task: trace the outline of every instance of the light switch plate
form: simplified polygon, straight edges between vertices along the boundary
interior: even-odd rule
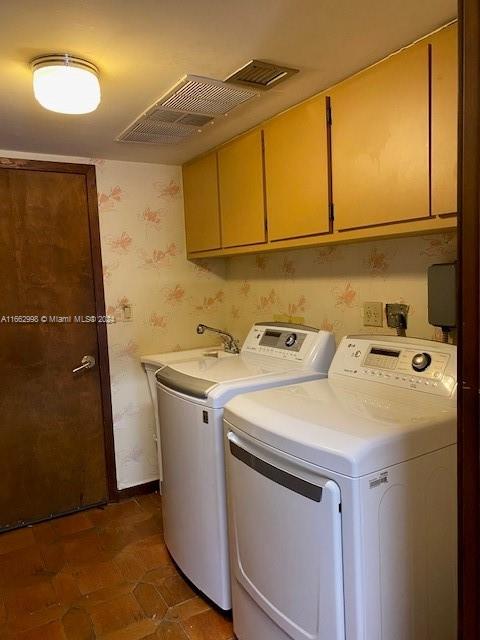
[[[364,302],[363,307],[363,326],[379,327],[383,327],[383,302]]]
[[[131,304],[127,303],[127,304],[122,305],[121,310],[122,308],[122,321],[125,322],[131,322],[133,319],[133,309]]]

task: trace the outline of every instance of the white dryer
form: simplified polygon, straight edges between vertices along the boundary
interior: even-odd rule
[[[456,347],[424,340],[390,337],[352,336],[342,339],[326,379],[242,395],[230,401],[225,409],[225,436],[231,558],[234,629],[238,640],[451,640],[456,637]]]
[[[174,363],[157,370],[158,410],[162,440],[163,484],[162,504],[165,542],[172,556],[183,572],[198,588],[223,609],[231,608],[231,598],[228,553],[226,499],[223,436],[223,407],[228,400],[247,391],[289,384],[296,381],[309,380],[325,376],[335,351],[334,336],[330,333],[303,326],[258,323],[252,327],[239,354],[223,358],[206,358]]]

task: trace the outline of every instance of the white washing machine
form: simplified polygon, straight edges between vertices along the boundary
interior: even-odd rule
[[[176,362],[187,361],[209,357],[217,358],[232,355],[225,352],[223,346],[218,345],[210,348],[198,348],[187,350],[146,355],[141,357],[141,362],[147,378],[148,387],[154,413],[155,423],[155,440],[157,452],[159,475],[159,482],[160,494],[162,491],[162,486],[163,474],[161,452],[161,437],[158,410],[156,382],[155,374],[158,369],[162,367]]]
[[[223,407],[232,397],[250,390],[285,385],[292,382],[325,377],[335,350],[334,336],[330,333],[297,325],[261,324],[252,326],[239,355],[219,359],[209,358],[173,363],[157,371],[158,409],[162,440],[163,482],[162,504],[165,542],[171,554],[181,569],[198,588],[223,609],[231,609],[231,599],[228,552],[225,477],[223,439]]]
[[[454,640],[456,636],[456,348],[451,345],[409,338],[352,336],[342,339],[326,379],[246,394],[229,401],[224,414],[234,628],[238,640]]]

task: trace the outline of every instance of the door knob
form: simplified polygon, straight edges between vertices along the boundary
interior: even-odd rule
[[[91,355],[84,355],[81,361],[81,365],[73,369],[72,373],[77,373],[81,371],[93,368],[95,366],[96,362],[95,358]]]

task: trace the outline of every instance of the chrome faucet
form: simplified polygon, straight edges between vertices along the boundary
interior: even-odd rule
[[[219,334],[223,342],[225,352],[235,354],[239,354],[240,352],[237,339],[236,339],[229,333],[225,331],[202,324],[197,324],[197,334],[203,334],[207,331],[213,332]]]

